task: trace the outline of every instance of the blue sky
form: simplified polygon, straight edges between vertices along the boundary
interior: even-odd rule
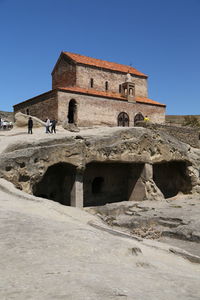
[[[200,114],[200,0],[70,0],[0,0],[0,31],[1,35],[0,54],[0,110],[12,111],[12,105],[38,95],[51,89],[51,72],[61,51],[68,51],[106,60],[129,65],[129,64],[148,75],[149,97],[167,105],[167,114]]]

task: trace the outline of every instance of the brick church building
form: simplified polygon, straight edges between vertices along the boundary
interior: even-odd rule
[[[14,113],[20,112],[34,116],[43,120],[47,118],[53,119],[57,119],[59,123],[66,121],[69,123],[73,123],[79,126],[92,126],[96,125],[107,126],[134,126],[138,120],[142,120],[146,114],[152,122],[161,123],[165,122],[165,105],[148,98],[147,80],[148,76],[144,74],[132,67],[116,63],[106,61],[68,52],[62,52],[52,72],[52,90],[22,102],[14,105]]]

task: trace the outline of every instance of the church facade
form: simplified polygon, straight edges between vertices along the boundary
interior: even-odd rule
[[[104,126],[133,126],[147,115],[150,121],[157,123],[164,123],[166,106],[163,104],[148,98],[148,91],[147,82],[148,76],[132,67],[68,52],[62,52],[52,72],[52,90],[22,102],[14,105],[14,113],[20,112],[34,116],[43,120],[47,118],[56,119],[60,123],[64,122],[73,123],[79,126],[93,126],[97,125]]]

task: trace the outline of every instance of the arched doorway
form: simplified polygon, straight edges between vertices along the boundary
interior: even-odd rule
[[[68,123],[73,124],[71,123],[76,123],[77,121],[77,104],[75,100],[73,99],[71,99],[69,103],[68,110]]]
[[[143,117],[142,113],[139,113],[135,115],[134,120],[134,126],[136,126],[138,122],[145,120],[144,119],[144,115]]]
[[[123,112],[121,112],[118,116],[118,126],[128,127],[129,125],[129,117],[127,113]]]
[[[48,168],[43,177],[39,182],[35,183],[32,189],[34,195],[36,196],[53,200],[62,204],[70,206],[71,202],[71,192],[75,181],[76,167],[68,163],[58,163],[53,165],[49,167]]]

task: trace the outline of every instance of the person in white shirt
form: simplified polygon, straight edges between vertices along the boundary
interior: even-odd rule
[[[45,123],[46,125],[46,133],[50,133],[50,129],[49,131],[50,125],[50,120],[51,119],[47,118]]]

